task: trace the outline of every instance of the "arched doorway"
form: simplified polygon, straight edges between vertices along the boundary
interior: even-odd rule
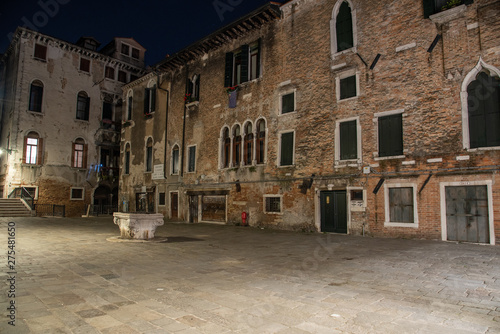
[[[112,209],[112,203],[113,197],[118,197],[113,195],[111,189],[107,186],[101,185],[95,189],[93,197],[93,208],[92,212],[96,215],[103,214],[112,214],[113,210]]]

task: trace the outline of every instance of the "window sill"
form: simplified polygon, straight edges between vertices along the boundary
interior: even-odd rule
[[[264,212],[264,214],[273,215],[283,215],[283,212]]]
[[[362,165],[362,161],[357,159],[352,159],[354,160],[339,160],[335,161],[335,165],[334,168],[347,168],[351,167],[358,168]]]
[[[384,227],[395,227],[412,228],[418,228],[418,223],[406,223],[388,222],[384,222]]]
[[[357,95],[352,97],[341,99],[337,99],[338,104],[339,103],[342,102],[351,101],[355,100],[359,98],[359,95]]]
[[[27,112],[33,115],[40,116],[44,116],[44,113],[42,112],[35,111],[31,110],[27,110]]]
[[[85,123],[85,124],[89,124],[89,120],[75,119],[76,122]]]
[[[466,10],[466,6],[467,5],[463,4],[456,7],[451,8],[440,12],[429,16],[429,18],[433,23],[438,24],[444,24],[449,22],[455,19],[459,18],[463,16]]]
[[[492,146],[490,147],[486,147],[470,148],[466,148],[467,152],[471,152],[486,151],[491,150],[493,151],[500,150],[500,146]]]
[[[297,110],[293,110],[295,111],[289,111],[291,112],[282,113],[281,110],[278,116],[282,116],[295,115],[297,114]]]
[[[42,62],[47,63],[47,59],[40,58],[33,56],[32,59],[34,59],[34,60]]]
[[[389,160],[404,159],[407,157],[404,155],[399,155],[397,156],[378,157],[375,157],[374,160],[376,161]]]
[[[357,48],[355,45],[354,47],[338,52],[332,54],[332,59],[336,59],[335,58],[340,56],[344,54],[351,53],[355,54],[357,52]]]
[[[34,164],[22,163],[21,166],[24,167],[36,168],[40,168],[43,166],[40,164]]]
[[[192,101],[194,102],[186,103],[185,105],[188,109],[192,107],[197,107],[199,105],[199,101]]]
[[[84,74],[90,76],[90,74],[91,76],[90,71],[86,72],[88,71],[78,70],[79,73]]]

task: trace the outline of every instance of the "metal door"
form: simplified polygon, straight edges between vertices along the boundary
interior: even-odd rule
[[[321,208],[321,232],[347,233],[347,206],[346,191],[325,191],[320,194]]]
[[[446,216],[447,240],[480,243],[490,243],[488,205],[487,186],[449,186],[445,187],[446,201]]]

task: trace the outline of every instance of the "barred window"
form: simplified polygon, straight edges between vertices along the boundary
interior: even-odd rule
[[[281,197],[277,196],[276,197],[272,196],[268,196],[270,197],[265,197],[265,212],[268,213],[281,213]]]

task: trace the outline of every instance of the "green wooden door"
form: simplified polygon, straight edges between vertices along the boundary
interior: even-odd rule
[[[346,191],[325,191],[321,193],[321,232],[347,233],[347,206]]]

